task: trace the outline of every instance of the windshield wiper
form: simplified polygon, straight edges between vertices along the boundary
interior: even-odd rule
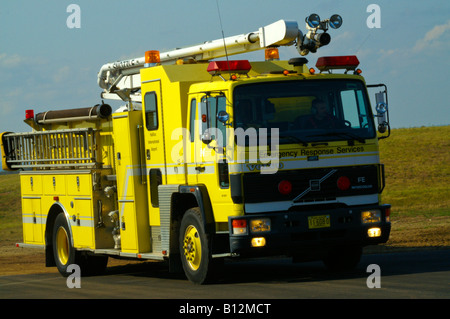
[[[295,136],[287,135],[279,135],[279,138],[286,138],[301,144],[306,147],[307,145],[308,147],[308,143]]]
[[[320,134],[311,135],[307,136],[310,137],[329,136],[345,136],[351,138],[352,140],[356,140],[361,143],[365,143],[365,139],[362,138],[352,133],[348,132],[343,132],[331,131],[333,132],[328,132]]]

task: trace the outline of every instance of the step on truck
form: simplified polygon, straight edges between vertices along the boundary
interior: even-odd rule
[[[390,235],[390,205],[381,203],[381,194],[385,185],[384,168],[379,159],[378,141],[390,135],[386,88],[384,84],[366,85],[355,55],[318,57],[315,67],[308,67],[306,57],[331,41],[329,29],[338,29],[343,22],[339,14],[324,20],[313,14],[306,18],[306,32],[299,31],[297,22],[281,20],[252,32],[165,52],[150,50],[143,57],[104,64],[97,75],[101,90],[101,103],[88,107],[35,112],[27,109],[24,121],[32,128],[31,132],[20,133],[6,132],[1,134],[2,166],[4,170],[20,170],[23,240],[17,247],[43,247],[47,266],[56,266],[62,275],[69,276],[68,268],[72,263],[80,266],[82,276],[100,273],[106,269],[108,257],[165,261],[171,271],[183,271],[190,281],[201,284],[220,274],[220,264],[227,258],[290,256],[296,261],[322,260],[330,269],[348,269],[357,266],[364,246],[385,243]],[[232,60],[230,56],[265,49],[264,61]],[[295,46],[301,55],[286,61],[279,60],[279,46]],[[104,100],[122,101],[123,106],[114,111]],[[369,98],[368,89],[375,88],[375,103]]]

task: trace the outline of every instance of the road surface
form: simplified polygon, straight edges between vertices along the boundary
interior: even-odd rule
[[[300,263],[294,264],[287,258],[227,262],[224,267],[225,276],[218,282],[213,284],[200,286],[188,282],[183,275],[169,274],[164,264],[149,262],[123,266],[109,267],[105,275],[93,277],[81,277],[79,284],[80,288],[68,288],[67,279],[59,275],[55,269],[53,273],[6,276],[0,276],[0,299],[115,299],[159,299],[158,304],[167,305],[164,300],[171,299],[170,312],[189,311],[189,307],[200,303],[215,305],[215,312],[238,311],[240,306],[244,311],[263,311],[263,307],[275,307],[277,300],[284,299],[287,307],[295,307],[297,300],[313,299],[450,299],[450,249],[437,250],[415,251],[364,255],[357,269],[353,273],[337,274],[328,273],[321,262]],[[207,311],[207,308],[192,308],[193,311]],[[373,267],[368,265],[378,265],[379,277]],[[72,286],[77,282],[71,280]]]

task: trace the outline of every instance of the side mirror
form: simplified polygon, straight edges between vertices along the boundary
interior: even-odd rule
[[[389,125],[387,118],[387,114],[388,108],[387,104],[385,101],[384,96],[384,92],[380,92],[375,94],[376,103],[376,107],[377,116],[376,114],[378,125],[378,131],[381,133],[385,133]]]
[[[385,133],[388,125],[387,118],[386,119],[387,113],[387,104],[383,102],[379,102],[376,106],[377,115],[378,125],[378,131],[381,133]]]
[[[367,85],[368,88],[380,87],[384,87],[384,91],[381,91],[375,94],[375,102],[376,104],[375,109],[377,114],[373,116],[377,118],[378,128],[378,132],[382,134],[387,131],[389,133],[385,136],[378,137],[381,139],[386,138],[390,136],[390,132],[389,113],[387,98],[387,88],[385,84],[376,84],[374,85]]]
[[[211,143],[212,139],[211,135],[208,130],[206,131],[201,135],[201,139],[203,143],[207,144]]]

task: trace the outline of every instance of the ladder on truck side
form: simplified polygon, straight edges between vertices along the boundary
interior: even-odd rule
[[[6,162],[11,169],[47,169],[54,168],[63,169],[86,168],[94,168],[98,166],[97,155],[97,143],[96,130],[92,128],[77,128],[71,129],[37,131],[26,133],[7,133],[2,136]]]

